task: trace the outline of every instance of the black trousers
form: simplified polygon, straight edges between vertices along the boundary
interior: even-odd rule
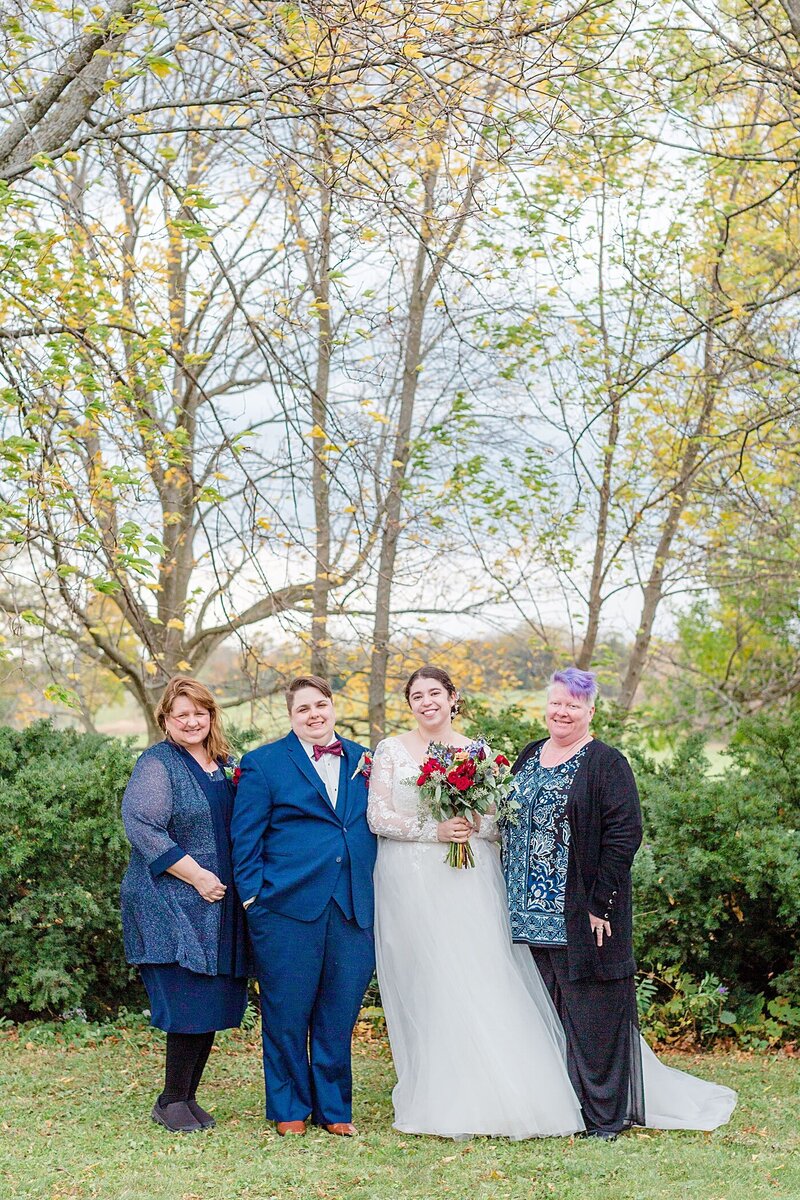
[[[582,1106],[587,1131],[615,1133],[632,1124],[644,1124],[644,1105],[640,1046],[636,1008],[635,985],[632,977],[607,981],[569,981],[566,947],[531,947],[532,954],[553,1001],[566,1034],[568,1073]]]

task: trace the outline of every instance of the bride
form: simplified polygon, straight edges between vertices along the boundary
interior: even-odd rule
[[[567,1073],[564,1030],[527,946],[512,944],[496,822],[492,816],[476,817],[474,825],[459,816],[440,823],[420,812],[415,782],[431,741],[459,747],[470,743],[452,728],[458,694],[447,672],[427,665],[412,673],[404,692],[417,728],[378,744],[370,778],[368,821],[379,840],[375,877],[375,932],[377,972],[398,1081],[393,1093],[396,1130],[457,1138],[480,1134],[520,1138],[573,1134],[585,1129],[581,1109]],[[662,1083],[653,1111],[663,1114],[658,1127],[712,1128],[701,1124],[693,1097],[691,1120],[681,1120],[682,1080],[733,1096],[730,1092],[661,1066],[648,1050],[644,1084],[647,1107],[652,1089]],[[445,863],[447,843],[469,841],[476,867],[456,870]]]

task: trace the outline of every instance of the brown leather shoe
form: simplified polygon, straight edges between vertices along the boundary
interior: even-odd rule
[[[357,1135],[357,1128],[351,1123],[334,1123],[323,1126],[330,1134],[348,1137]]]
[[[278,1122],[276,1125],[276,1130],[279,1136],[285,1136],[289,1135],[300,1136],[305,1135],[306,1131],[306,1125],[304,1121],[296,1121]]]

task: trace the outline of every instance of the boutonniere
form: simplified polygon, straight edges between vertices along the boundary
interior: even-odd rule
[[[351,781],[359,774],[363,775],[368,788],[372,767],[372,755],[369,751],[365,751],[360,758],[356,768],[351,777]]]
[[[236,763],[234,757],[229,757],[226,762],[219,764],[227,780],[235,787],[237,786],[241,775],[241,769]]]

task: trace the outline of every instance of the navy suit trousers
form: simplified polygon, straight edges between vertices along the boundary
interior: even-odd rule
[[[270,911],[257,901],[246,910],[261,998],[263,1054],[267,1119],[281,1122],[311,1119],[321,1125],[350,1121],[352,1117],[351,1037],[364,994],[374,971],[374,941],[372,929],[363,929],[346,916],[334,898],[316,921],[304,922]]]

